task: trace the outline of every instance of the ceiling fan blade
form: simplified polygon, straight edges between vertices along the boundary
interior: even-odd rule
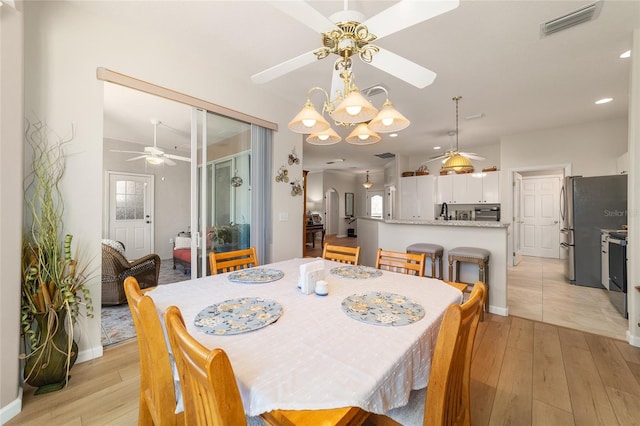
[[[251,76],[252,82],[256,84],[263,84],[297,69],[305,66],[317,61],[317,58],[313,52],[315,50],[310,51],[262,71]]]
[[[296,20],[309,27],[318,33],[330,32],[333,29],[337,28],[335,24],[330,20],[304,1],[296,0],[298,1],[269,1],[270,4],[284,13]]]
[[[170,166],[175,166],[176,164],[173,160],[169,159],[166,155],[163,157],[165,164],[166,164]]]
[[[379,47],[379,52],[374,57],[370,64],[371,65],[396,77],[420,89],[432,84],[438,74],[417,64],[405,58]]]
[[[444,155],[438,155],[440,156],[433,157],[423,162],[422,164],[424,164],[435,161],[440,160],[446,158],[448,158],[448,156],[443,154]]]
[[[474,153],[460,152],[461,155],[471,159],[482,161],[482,160],[486,160],[486,158],[482,156],[478,155]]]
[[[364,23],[369,29],[379,39],[429,19],[457,8],[459,5],[459,0],[441,0],[433,1],[403,0],[393,5],[365,21]]]
[[[146,154],[143,152],[136,151],[120,150],[110,150],[110,152],[119,153],[139,154]]]
[[[163,156],[170,159],[188,162],[191,162],[191,159],[187,157],[179,156],[171,154],[164,154]]]
[[[341,78],[340,77],[341,69],[335,69],[335,66],[332,75],[332,77],[331,90],[329,94],[329,99],[335,99],[337,96],[337,92],[338,90],[342,93],[344,89],[344,85]]]
[[[148,156],[145,154],[142,155],[138,156],[127,159],[126,161],[133,161],[145,158]]]

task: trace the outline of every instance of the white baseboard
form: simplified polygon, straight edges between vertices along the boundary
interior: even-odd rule
[[[103,356],[103,348],[101,345],[92,348],[86,349],[82,351],[79,351],[78,356],[76,363],[81,363],[93,359],[98,358]]]
[[[22,405],[22,401],[23,389],[21,385],[18,390],[18,396],[16,399],[5,406],[0,408],[0,424],[4,424],[16,416],[21,412]]]
[[[497,307],[490,305],[489,308],[489,312],[493,314],[496,314],[502,316],[508,316],[509,313],[508,308],[503,308]]]
[[[638,336],[633,336],[629,330],[627,330],[626,334],[627,340],[629,344],[636,347],[640,347],[640,337]]]

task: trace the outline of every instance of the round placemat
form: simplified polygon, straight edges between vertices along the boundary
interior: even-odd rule
[[[346,266],[335,267],[330,270],[331,274],[333,274],[343,278],[358,279],[366,279],[378,277],[382,275],[382,271],[374,268],[363,266],[346,265]]]
[[[372,292],[367,294],[352,295],[344,299],[342,303],[342,309],[349,317],[369,324],[391,326],[399,326],[411,324],[423,318],[425,314],[424,308],[420,305],[404,296],[398,294],[382,292]]]
[[[227,300],[207,307],[197,314],[194,320],[194,324],[199,330],[208,334],[221,335],[232,335],[257,330],[276,321],[281,316],[283,309],[279,303],[271,300],[253,297],[247,297]]]
[[[256,268],[249,268],[247,269],[239,270],[231,273],[227,278],[232,282],[248,284],[255,284],[272,282],[280,279],[284,277],[284,272],[276,269]]]

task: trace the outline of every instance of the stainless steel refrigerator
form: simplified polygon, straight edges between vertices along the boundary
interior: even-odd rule
[[[564,224],[561,231],[564,237],[561,247],[567,250],[567,260],[565,273],[569,281],[573,284],[591,287],[602,288],[601,279],[601,229],[621,229],[623,225],[627,224],[627,175],[613,175],[609,176],[583,177],[579,176],[566,177],[561,191],[560,214]]]

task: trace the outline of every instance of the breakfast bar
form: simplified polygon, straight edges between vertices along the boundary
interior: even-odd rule
[[[408,246],[415,243],[429,243],[442,245],[444,249],[444,279],[449,281],[448,270],[448,250],[461,246],[482,248],[491,251],[489,274],[489,312],[501,315],[508,316],[507,293],[508,231],[509,223],[486,221],[430,220],[411,220],[393,219],[387,220],[364,217],[358,217],[358,241],[361,248],[361,264],[374,267],[377,247],[397,251],[405,251]],[[464,264],[461,269],[462,282],[473,283],[478,279],[478,269],[472,265]]]

